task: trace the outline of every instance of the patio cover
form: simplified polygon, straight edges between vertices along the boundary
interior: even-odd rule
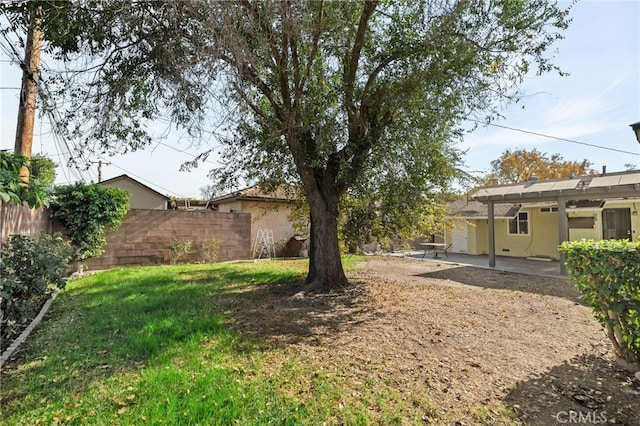
[[[538,181],[534,179],[516,184],[480,188],[472,198],[477,201],[487,204],[488,208],[489,256],[489,266],[495,267],[495,235],[494,231],[495,209],[494,204],[516,203],[556,202],[558,206],[559,228],[559,239],[561,243],[568,240],[568,218],[566,214],[566,204],[568,200],[577,201],[582,200],[640,198],[640,171],[625,172],[585,176],[554,180]],[[560,252],[561,273],[566,276],[565,258]]]

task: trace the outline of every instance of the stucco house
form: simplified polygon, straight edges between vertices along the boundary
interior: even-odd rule
[[[130,201],[130,209],[165,210],[169,208],[170,198],[132,178],[125,174],[100,182],[99,184],[106,187],[117,188],[127,191],[131,194]]]
[[[209,202],[210,207],[221,212],[244,213],[250,213],[252,218],[251,223],[252,248],[259,230],[267,230],[273,232],[273,242],[283,244],[292,238],[295,232],[290,218],[290,214],[294,208],[296,200],[295,192],[291,188],[281,187],[274,191],[266,191],[257,185],[212,198]]]
[[[487,231],[488,211],[487,206],[477,201],[469,199],[465,200],[457,200],[448,204],[452,226],[445,230],[444,240],[451,245],[449,252],[476,255],[484,255],[488,254]],[[516,204],[503,204],[496,207],[495,215],[497,220],[509,220],[514,218],[520,207]]]
[[[542,181],[533,180],[516,184],[487,187],[478,189],[470,201],[460,201],[449,204],[455,225],[447,234],[452,252],[489,255],[490,266],[495,266],[495,255],[558,259],[563,260],[557,248],[562,241],[582,239],[624,239],[637,240],[640,236],[640,170]]]

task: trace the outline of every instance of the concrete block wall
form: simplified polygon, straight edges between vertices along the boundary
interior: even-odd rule
[[[120,266],[141,266],[163,264],[170,264],[172,257],[171,243],[174,238],[192,243],[190,252],[180,258],[178,262],[194,262],[206,260],[202,251],[206,244],[214,238],[219,242],[217,261],[248,259],[251,254],[251,215],[244,213],[223,213],[206,210],[190,211],[168,210],[130,210],[121,225],[116,231],[108,230],[106,234],[107,243],[104,248],[105,252],[102,256],[87,261],[87,270],[100,270]]]
[[[27,235],[36,238],[44,234],[51,233],[51,225],[48,210],[43,208],[31,209],[25,206],[18,206],[11,204],[0,202],[0,243],[5,243],[8,239],[10,235],[16,234]]]

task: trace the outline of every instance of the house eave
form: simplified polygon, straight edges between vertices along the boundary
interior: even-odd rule
[[[473,197],[472,199],[483,203],[487,203],[491,201],[495,203],[517,203],[544,202],[555,201],[559,199],[584,200],[595,199],[628,198],[640,198],[640,183],[631,185],[603,187],[581,190],[564,190],[518,193],[499,194],[483,196],[482,195]]]

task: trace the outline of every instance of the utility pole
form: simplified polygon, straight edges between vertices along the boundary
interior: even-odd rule
[[[14,153],[31,159],[35,115],[37,96],[39,73],[40,58],[42,42],[42,7],[38,6],[32,9],[25,50],[25,58],[21,65],[23,72],[19,103],[19,108]],[[20,172],[21,179],[25,182],[29,182],[29,170],[24,166]]]
[[[89,163],[94,164],[98,164],[98,182],[99,184],[102,180],[102,166],[103,164],[108,165],[112,164],[109,162],[103,162],[101,159],[96,162],[97,161],[92,161]]]

